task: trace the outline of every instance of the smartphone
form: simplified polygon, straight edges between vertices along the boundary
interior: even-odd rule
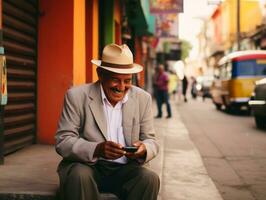
[[[133,153],[137,151],[138,149],[138,147],[133,146],[129,146],[121,148],[127,152]]]

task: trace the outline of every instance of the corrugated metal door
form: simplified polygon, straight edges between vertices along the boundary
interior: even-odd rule
[[[37,22],[38,18],[37,13],[38,0],[3,0],[3,45],[5,49],[5,54],[7,59],[8,83],[8,103],[5,107],[4,116],[4,154],[10,153],[35,142],[36,122],[36,72],[37,66],[36,62],[37,54]]]

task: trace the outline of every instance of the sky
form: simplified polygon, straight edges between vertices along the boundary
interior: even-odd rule
[[[188,41],[192,44],[193,48],[190,54],[190,58],[193,58],[197,56],[198,43],[196,38],[203,24],[203,19],[209,17],[213,12],[216,6],[217,5],[208,5],[208,0],[183,0],[184,6],[184,12],[180,14],[179,15],[179,37],[180,39],[184,39]]]

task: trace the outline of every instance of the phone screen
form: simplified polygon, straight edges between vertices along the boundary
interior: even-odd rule
[[[136,152],[138,148],[134,146],[130,147],[123,147],[123,151],[124,150],[127,152],[131,152],[132,153]]]

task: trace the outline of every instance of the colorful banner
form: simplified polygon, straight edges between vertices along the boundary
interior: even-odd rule
[[[182,12],[183,12],[183,0],[150,0],[150,10],[151,14],[176,14]]]
[[[178,15],[176,14],[169,14],[165,15],[157,15],[156,18],[156,36],[159,37],[178,37]]]

